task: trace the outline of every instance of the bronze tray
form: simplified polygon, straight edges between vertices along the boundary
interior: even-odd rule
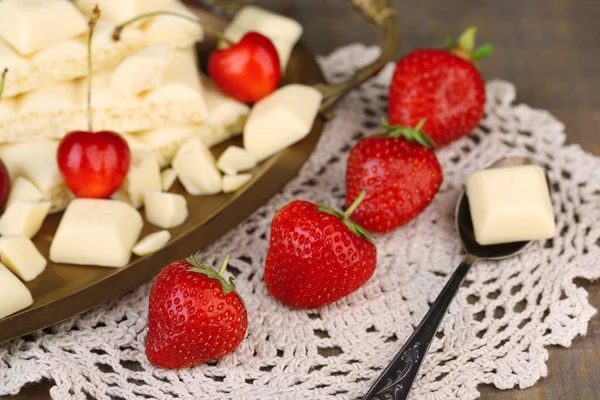
[[[134,256],[126,267],[118,269],[89,266],[66,265],[49,262],[44,272],[27,286],[33,295],[34,303],[25,310],[0,320],[0,342],[11,340],[62,321],[120,296],[154,277],[158,272],[172,260],[184,258],[215,241],[247,217],[283,188],[297,173],[316,145],[321,134],[325,120],[331,106],[351,89],[370,77],[392,58],[399,44],[398,26],[393,9],[386,0],[354,0],[355,7],[384,31],[381,56],[372,64],[360,70],[348,80],[339,84],[327,85],[311,51],[300,43],[294,48],[283,83],[293,82],[314,85],[323,92],[322,114],[315,122],[310,134],[303,140],[262,163],[253,172],[252,182],[236,193],[197,197],[187,195],[178,182],[171,191],[185,195],[190,213],[188,220],[182,225],[171,230],[172,239],[163,249],[149,256],[143,257]],[[62,214],[56,214],[48,217],[34,241],[41,253],[47,257],[52,239]],[[227,21],[194,6],[198,16],[202,21],[221,29]],[[214,42],[203,42],[197,48],[202,59],[215,46]],[[239,137],[213,148],[217,156],[230,144],[242,145]],[[142,237],[159,229],[146,223],[142,232]]]

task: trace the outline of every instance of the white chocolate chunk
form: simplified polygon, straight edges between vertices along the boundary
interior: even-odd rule
[[[54,114],[66,111],[75,111],[83,107],[85,99],[79,94],[80,90],[80,86],[69,82],[64,82],[45,87],[36,91],[30,92],[19,97],[19,115],[32,114]]]
[[[303,30],[302,25],[294,20],[258,7],[252,6],[246,6],[237,12],[232,22],[224,29],[224,35],[234,42],[238,42],[247,32],[254,31],[262,34],[272,41],[278,53],[282,70],[285,70],[287,64],[291,53],[294,46],[302,34]]]
[[[157,43],[146,48],[128,57],[115,68],[110,77],[110,88],[115,92],[127,97],[132,97],[145,91],[157,88],[162,84],[166,73],[169,51],[169,47],[165,44]]]
[[[128,173],[121,187],[112,197],[116,199],[128,202],[136,208],[141,207],[144,203],[144,192],[151,191],[161,190],[162,184],[160,169],[156,158],[153,154],[147,155],[142,153],[142,157],[138,157],[136,153],[134,152]]]
[[[87,31],[88,27],[86,19],[74,6],[69,0],[1,0],[0,5],[0,36],[9,43],[22,55],[27,55],[44,48],[72,38]]]
[[[187,202],[183,196],[178,194],[159,192],[145,192],[145,211],[146,219],[152,224],[164,229],[171,229],[184,223],[188,216]]]
[[[120,201],[103,199],[83,199],[79,198],[72,201],[67,208],[59,224],[50,248],[50,258],[53,262],[84,265],[94,265],[108,267],[123,267],[129,262],[132,248],[138,239],[144,222],[139,212],[130,205]]]
[[[298,84],[290,84],[277,90],[254,105],[250,113],[244,129],[243,141],[245,149],[261,161],[267,158],[304,138],[311,130],[319,109],[322,98],[322,94],[316,89],[312,87]]]
[[[157,157],[161,168],[170,165],[175,154],[181,145],[187,140],[197,135],[198,128],[194,126],[187,126],[185,127],[162,128],[141,132],[131,136],[148,148],[152,150]]]
[[[202,95],[202,84],[198,72],[198,68],[195,50],[191,48],[184,50],[180,50],[173,52],[166,72],[163,84],[159,87],[148,92],[144,97],[144,103],[150,103],[180,102],[189,101],[196,101],[202,104],[206,107]]]
[[[93,79],[93,86],[91,100],[94,111],[101,109],[114,108],[123,110],[132,109],[140,106],[140,100],[136,97],[123,95],[111,89],[110,85],[111,81],[111,71],[103,71],[94,74]],[[79,104],[86,104],[88,93],[87,77],[78,81]],[[102,118],[102,115],[95,115],[94,119]]]
[[[539,165],[526,165],[510,167],[485,169],[477,172],[470,176],[466,185],[466,192],[468,197],[475,236],[477,242],[483,245],[544,239],[554,237],[556,228],[553,211],[546,178],[544,171]]]
[[[162,190],[166,192],[167,191],[172,187],[175,182],[177,178],[177,174],[175,170],[171,168],[168,168],[161,172],[162,186]]]
[[[223,178],[223,192],[228,193],[236,191],[242,187],[251,180],[253,174],[240,174],[238,175],[225,175]]]
[[[229,175],[235,175],[240,172],[246,171],[256,167],[257,163],[256,157],[242,148],[235,146],[229,146],[218,159],[217,164],[218,168],[226,174]]]
[[[28,307],[34,302],[31,294],[25,285],[3,265],[0,263],[0,319],[4,318]]]
[[[40,191],[32,182],[25,178],[18,176],[14,181],[12,185],[6,205],[8,206],[18,200],[34,202],[37,201],[42,200],[43,195]]]
[[[0,39],[0,66],[8,69],[7,78],[8,82],[12,77],[11,71],[16,71],[14,70],[25,72],[29,71],[31,69],[31,65],[29,61],[25,58],[20,55],[4,40]]]
[[[159,250],[165,246],[171,238],[171,234],[167,230],[163,230],[148,235],[139,241],[133,248],[133,253],[139,256],[145,256],[153,253]]]
[[[168,15],[158,15],[151,20],[145,28],[145,32],[149,35],[149,39],[154,42],[159,42],[168,43],[173,47],[179,49],[186,49],[191,47],[197,42],[203,40],[203,31],[200,25],[197,23]],[[166,11],[172,12],[192,18],[198,17],[193,13],[179,0],[173,0]],[[181,33],[177,36],[173,36],[173,31]]]
[[[67,41],[59,43],[53,46],[48,47],[33,55],[32,62],[40,64],[46,62],[51,62],[62,59],[75,58],[82,58],[87,56],[87,44],[84,40],[78,39],[72,39]]]
[[[25,236],[17,235],[19,236],[8,236],[0,237],[0,252],[1,262],[22,280],[27,282],[31,281],[41,274],[46,267],[47,262],[29,238]]]
[[[72,197],[71,193],[66,187],[60,173],[56,159],[57,158],[58,142],[50,140],[33,141],[13,144],[0,147],[0,156],[7,168],[12,181],[16,181],[17,177],[21,176],[29,180],[41,191],[44,200],[50,201],[52,204],[51,212],[58,211],[64,209]]]
[[[194,195],[206,195],[218,193],[222,191],[222,177],[216,167],[214,158],[211,152],[198,137],[194,137],[185,142],[178,150],[172,162],[172,167],[176,171],[180,181],[188,193]]]
[[[0,218],[0,236],[22,235],[31,238],[37,234],[50,210],[51,202],[30,202],[18,200],[11,204]]]
[[[101,11],[103,16],[115,24],[120,24],[129,20],[139,15],[151,12],[160,11],[167,8],[171,0],[76,0],[75,4],[85,15],[90,15],[96,3]]]

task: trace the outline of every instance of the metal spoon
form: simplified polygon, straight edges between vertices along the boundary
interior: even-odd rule
[[[422,362],[445,314],[468,272],[471,266],[480,260],[502,260],[519,254],[533,242],[519,242],[481,246],[475,240],[468,200],[463,191],[458,200],[455,214],[456,224],[466,255],[463,261],[454,272],[419,325],[408,340],[365,395],[362,400],[402,400],[407,398],[412,385],[418,374]],[[487,168],[537,164],[535,160],[524,157],[517,156],[500,159]]]

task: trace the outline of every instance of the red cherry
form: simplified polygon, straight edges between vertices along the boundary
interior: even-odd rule
[[[103,131],[95,133],[87,131],[74,131],[65,136],[60,143],[57,154],[57,160],[59,169],[68,188],[78,197],[95,198],[107,198],[119,189],[129,169],[131,155],[128,144],[119,134],[109,131]]]
[[[11,185],[10,184],[10,179],[7,168],[4,163],[0,159],[0,210],[4,208],[9,195]]]
[[[225,49],[214,51],[209,58],[208,67],[209,76],[224,93],[240,101],[248,103],[254,103],[273,92],[278,86],[282,77],[279,57],[276,49],[272,42],[265,36],[256,32],[249,32],[244,35],[239,42]]]

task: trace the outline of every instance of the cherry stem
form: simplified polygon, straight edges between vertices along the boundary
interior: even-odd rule
[[[230,258],[230,257],[231,256],[227,255],[222,263],[219,268],[218,273],[219,276],[223,276],[224,273],[228,265]]]
[[[5,68],[2,73],[0,79],[0,98],[1,100],[4,89],[5,82],[6,76],[8,72],[8,68]]]
[[[360,193],[354,201],[347,210],[343,213],[343,218],[348,219],[352,213],[356,210],[365,197],[367,192],[363,190]]]
[[[196,18],[174,12],[168,11],[157,11],[139,15],[127,21],[116,27],[113,33],[112,37],[114,41],[120,40],[121,35],[124,28],[129,25],[139,20],[156,16],[163,15],[178,17],[189,21],[194,22],[203,28],[207,32],[216,37],[224,42],[229,46],[232,46],[234,43],[229,39],[225,35],[219,31],[201,22]]]
[[[96,24],[100,16],[100,10],[97,3],[88,22],[89,28],[89,33],[87,46],[88,52],[88,73],[87,82],[88,86],[87,99],[87,108],[88,130],[93,133],[92,118],[91,94],[92,92],[92,80],[93,76],[92,65],[92,52],[91,50],[93,34]]]

